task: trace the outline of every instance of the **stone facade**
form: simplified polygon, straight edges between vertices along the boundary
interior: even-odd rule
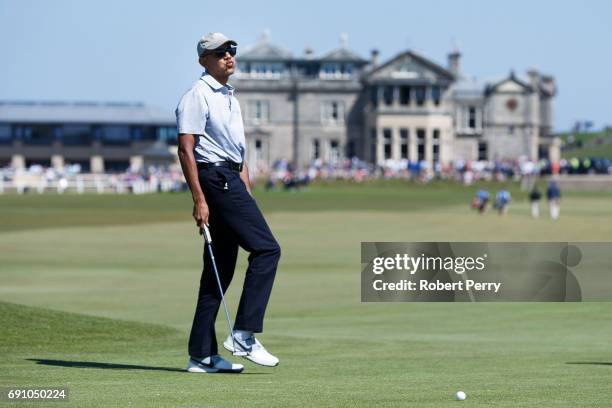
[[[354,156],[379,165],[409,161],[448,164],[455,160],[486,160],[527,158],[535,160],[539,158],[559,159],[559,143],[551,135],[553,123],[552,102],[557,88],[552,77],[529,71],[527,80],[520,79],[513,73],[496,81],[480,82],[466,78],[460,71],[460,53],[455,51],[449,54],[446,68],[411,50],[400,53],[383,64],[378,64],[378,54],[374,51],[370,60],[365,60],[347,48],[345,39],[340,47],[320,57],[314,57],[312,51],[306,50],[304,57],[294,58],[289,52],[264,40],[238,57],[238,70],[233,80],[245,117],[250,162],[265,168],[280,158],[302,165],[319,158],[331,162]]]

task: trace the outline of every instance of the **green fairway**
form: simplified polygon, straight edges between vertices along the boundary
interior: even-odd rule
[[[531,220],[526,197],[511,185],[514,201],[506,218],[491,212],[481,216],[469,210],[469,201],[477,187],[465,188],[444,183],[427,186],[394,182],[365,186],[345,184],[315,186],[300,193],[258,192],[257,198],[282,248],[282,257],[261,340],[282,362],[273,370],[246,362],[243,375],[185,374],[187,340],[195,303],[201,265],[202,242],[191,219],[190,197],[186,194],[141,196],[0,196],[0,317],[2,321],[0,386],[69,387],[70,401],[57,406],[93,407],[116,406],[151,407],[291,407],[454,406],[458,404],[481,407],[595,407],[610,406],[612,374],[612,303],[519,303],[493,304],[425,303],[369,304],[360,302],[360,241],[609,241],[612,237],[612,210],[610,193],[564,194],[560,220],[552,222],[544,210],[542,219]],[[246,254],[241,253],[235,279],[228,293],[230,310],[235,312],[246,265]],[[220,337],[228,332],[221,312],[216,326]],[[454,402],[454,392],[464,390],[469,398],[464,402]]]

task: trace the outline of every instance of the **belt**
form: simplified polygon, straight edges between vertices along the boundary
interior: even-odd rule
[[[243,167],[243,164],[229,161],[223,161],[219,162],[197,162],[197,168],[201,170],[202,169],[208,169],[214,167],[228,167],[232,170],[239,172],[241,172]]]

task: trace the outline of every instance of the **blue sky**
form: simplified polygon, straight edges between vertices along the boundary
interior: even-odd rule
[[[366,58],[372,48],[380,49],[383,61],[408,48],[415,49],[435,61],[445,64],[447,54],[455,43],[463,53],[462,70],[471,76],[486,78],[502,76],[514,69],[521,74],[532,67],[555,76],[559,89],[556,105],[555,124],[558,131],[568,129],[575,120],[594,120],[596,127],[612,124],[612,10],[612,2],[603,0],[567,1],[533,0],[529,1],[461,0],[395,1],[379,0],[375,2],[323,1],[312,0],[305,2],[236,0],[225,2],[178,0],[171,2],[132,0],[0,0],[0,100],[55,100],[140,101],[172,110],[181,95],[200,73],[194,46],[201,35],[210,31],[221,31],[236,38],[242,48],[254,44],[265,29],[270,30],[272,42],[289,49],[299,56],[308,45],[319,55],[338,46],[341,33],[347,33],[349,47]]]

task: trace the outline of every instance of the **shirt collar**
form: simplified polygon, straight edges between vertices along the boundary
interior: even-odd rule
[[[233,91],[234,87],[228,83],[225,86],[221,84],[213,77],[205,71],[202,74],[201,79],[209,85],[213,90],[218,91],[225,87],[226,88],[231,91]]]

